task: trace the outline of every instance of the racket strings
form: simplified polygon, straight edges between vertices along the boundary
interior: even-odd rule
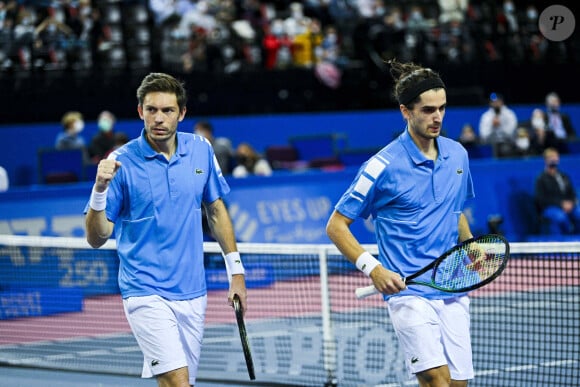
[[[482,240],[464,245],[459,248],[443,260],[434,273],[433,282],[439,287],[446,289],[454,290],[470,288],[495,276],[502,268],[506,253],[505,242],[491,238],[488,240]]]

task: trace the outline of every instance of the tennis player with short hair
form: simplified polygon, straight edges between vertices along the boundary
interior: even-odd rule
[[[145,126],[140,136],[114,151],[108,159],[100,161],[92,193],[86,209],[86,229],[88,243],[95,248],[102,246],[115,231],[120,266],[118,279],[126,315],[132,330],[144,355],[142,377],[156,377],[159,386],[185,387],[195,383],[202,341],[207,298],[204,263],[201,206],[205,206],[211,231],[225,255],[226,268],[231,277],[228,301],[232,306],[235,293],[240,297],[242,308],[246,310],[246,290],[243,265],[238,252],[232,224],[222,198],[229,190],[208,140],[199,135],[176,131],[186,112],[186,92],[182,83],[168,74],[152,73],[145,77],[137,91],[138,113]]]
[[[400,341],[409,371],[416,376],[420,386],[466,386],[468,380],[474,377],[470,335],[469,300],[467,295],[446,293],[425,286],[405,285],[402,279],[427,265],[459,242],[473,237],[463,211],[465,201],[474,196],[467,152],[457,141],[440,136],[447,103],[445,85],[437,73],[412,63],[402,63],[392,60],[390,65],[395,84],[394,96],[398,100],[401,113],[407,124],[405,131],[362,165],[355,179],[336,205],[327,225],[328,236],[345,256],[372,280],[375,287],[385,295],[392,323]],[[356,218],[373,217],[379,252],[378,260],[366,252],[349,229]]]

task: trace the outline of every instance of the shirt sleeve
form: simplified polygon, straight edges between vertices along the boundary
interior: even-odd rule
[[[386,165],[376,157],[373,157],[360,168],[355,178],[348,189],[343,195],[335,207],[336,210],[345,216],[354,219],[357,217],[368,218],[372,211],[372,204],[374,199],[377,181],[384,172]]]
[[[210,172],[204,191],[203,200],[204,202],[211,203],[218,199],[223,197],[230,192],[230,188],[221,171],[214,155],[213,148],[208,145],[207,150],[209,154],[207,158],[208,162],[208,169]]]

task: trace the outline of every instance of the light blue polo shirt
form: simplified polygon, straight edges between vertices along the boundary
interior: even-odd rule
[[[466,150],[457,142],[441,136],[436,139],[439,152],[436,162],[426,158],[413,141],[407,130],[362,165],[351,185],[334,208],[339,212],[350,219],[373,217],[379,252],[378,258],[384,267],[400,274],[405,277],[421,269],[458,243],[458,222],[466,200],[474,197],[473,185],[469,168],[469,162]],[[458,296],[440,292],[425,286],[410,285],[406,290],[396,295],[419,295],[429,298],[438,299]]]
[[[141,136],[115,151],[116,159],[123,164],[109,185],[106,213],[109,220],[115,223],[115,234],[120,261],[119,282],[122,297],[156,295],[172,300],[192,299],[206,294],[202,228],[202,201],[210,203],[229,193],[229,187],[220,170],[209,142],[202,136],[181,132],[177,132],[177,150],[169,161],[147,144],[143,130]]]

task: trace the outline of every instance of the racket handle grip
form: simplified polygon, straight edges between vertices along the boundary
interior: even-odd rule
[[[373,286],[375,285],[369,285],[371,286],[361,287],[356,289],[355,292],[356,298],[359,299],[365,298],[375,294],[378,294],[380,292]]]

